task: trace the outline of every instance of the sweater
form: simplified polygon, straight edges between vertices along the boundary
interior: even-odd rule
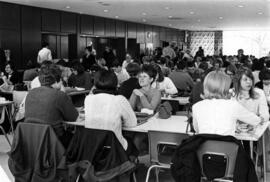
[[[136,77],[132,77],[130,78],[122,83],[123,84],[119,87],[118,92],[119,94],[124,96],[128,99],[129,99],[134,89],[137,89],[141,88],[139,84],[138,79]]]
[[[62,125],[62,121],[74,121],[78,118],[78,113],[73,105],[71,99],[63,92],[46,86],[42,86],[29,91],[29,92],[26,98],[25,105],[25,116],[26,120],[29,118],[33,118],[38,119],[44,122],[44,123],[52,125],[58,137],[63,135],[64,129]]]

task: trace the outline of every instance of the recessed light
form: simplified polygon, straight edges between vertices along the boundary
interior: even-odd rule
[[[79,12],[79,14],[83,14],[83,12]]]
[[[109,12],[109,10],[105,9],[104,11],[105,13]]]
[[[239,8],[243,8],[245,6],[243,5],[238,5]]]
[[[147,13],[143,12],[142,14],[143,16],[147,15]]]
[[[170,28],[172,25],[173,24],[169,24]]]
[[[115,16],[115,18],[119,18],[119,16]]]
[[[190,14],[194,14],[193,10],[192,12],[191,10]]]
[[[146,22],[146,19],[142,19],[143,22]]]
[[[165,7],[166,10],[172,9],[169,7]]]
[[[259,12],[256,14],[261,15],[263,14],[263,12]]]
[[[224,17],[219,17],[220,20],[224,19],[222,18]]]
[[[172,16],[168,16],[168,18],[172,18]]]
[[[70,6],[66,6],[67,10],[68,9],[72,8]]]
[[[201,20],[199,19],[196,21],[201,22]]]

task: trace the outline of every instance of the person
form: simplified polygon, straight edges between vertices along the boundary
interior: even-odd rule
[[[263,69],[259,74],[260,81],[255,85],[258,89],[259,88],[263,90],[267,100],[268,105],[270,105],[270,70],[268,69]]]
[[[43,42],[42,45],[42,49],[38,52],[37,63],[41,64],[43,61],[47,60],[52,61],[51,49],[50,51],[49,46],[50,45],[46,42]]]
[[[248,56],[244,55],[244,50],[242,49],[238,49],[237,54],[238,61],[241,63],[244,63],[248,58]]]
[[[64,59],[60,59],[56,64],[60,69],[62,73],[61,78],[63,82],[64,86],[66,86],[68,82],[68,78],[71,76],[72,72],[70,68],[66,66],[67,64],[65,60]]]
[[[149,109],[155,111],[160,103],[161,101],[161,93],[158,89],[152,88],[151,89],[151,85],[155,80],[157,73],[157,72],[152,65],[143,65],[140,73],[139,74],[139,83],[142,88],[140,89],[134,89],[131,96],[129,101],[134,111],[142,111],[140,110],[144,108]]]
[[[92,66],[96,63],[96,60],[95,55],[92,54],[92,46],[87,46],[85,49],[85,55],[83,55],[82,60],[82,64],[85,70],[90,70]]]
[[[195,58],[199,57],[203,58],[204,56],[204,51],[201,46],[200,46],[198,50],[195,55]]]
[[[268,121],[269,119],[269,111],[266,98],[264,93],[263,90],[254,87],[254,78],[251,70],[247,68],[243,67],[237,71],[237,72],[234,80],[232,92],[233,98],[241,104],[250,111],[256,114],[264,119],[264,121]]]
[[[117,78],[115,74],[111,71],[105,70],[101,70],[96,73],[95,77],[94,82],[95,89],[93,90],[93,94],[86,96],[84,104],[85,110],[85,127],[88,128],[100,129],[105,130],[109,130],[113,131],[121,144],[126,151],[128,155],[132,155],[137,156],[138,154],[135,147],[131,140],[123,137],[122,132],[122,127],[135,127],[137,124],[137,120],[135,114],[132,109],[127,99],[121,95],[116,95],[117,82]]]
[[[235,100],[230,99],[230,92],[229,92],[231,81],[230,77],[224,73],[220,71],[212,71],[205,77],[203,87],[204,85],[204,94],[203,96],[204,100],[198,102],[192,106],[193,120],[194,128],[197,133],[215,134],[222,135],[235,135],[236,127],[237,120],[253,125],[257,125],[262,121],[260,117],[253,113],[249,111]]]
[[[37,120],[38,122],[51,125],[54,129],[56,134],[65,147],[67,147],[72,135],[64,130],[64,126],[62,124],[63,121],[74,121],[78,118],[78,113],[72,103],[70,98],[66,94],[60,90],[62,84],[61,79],[61,71],[56,65],[52,64],[47,68],[49,69],[44,69],[38,77],[41,84],[41,87],[36,88],[29,91],[28,95],[26,96],[25,105],[25,122],[29,118]]]
[[[170,44],[166,42],[165,45],[165,46],[162,51],[162,54],[165,58],[165,56],[169,56],[171,60],[172,59],[176,57],[176,55],[174,50],[175,42],[171,42],[171,45],[168,45]]]
[[[18,74],[12,62],[8,62],[7,64],[6,62],[5,68],[5,72],[3,77],[2,78],[5,84],[10,85],[14,85],[20,82],[20,79]]]
[[[165,65],[167,65],[167,59],[165,57],[161,57],[157,63],[158,63],[161,68],[162,71],[164,76],[167,77],[168,77],[171,72],[171,69]]]
[[[179,61],[177,64],[177,69],[171,72],[171,75],[170,73],[169,77],[172,81],[176,87],[179,91],[183,91],[192,90],[194,83],[192,78],[188,73],[184,71],[185,67],[185,63],[183,61]]]
[[[23,81],[31,82],[34,78],[38,76],[38,70],[39,72],[38,67],[40,66],[39,64],[37,65],[33,64],[31,60],[29,60],[27,64],[27,67],[23,74]]]
[[[129,53],[126,54],[126,59],[123,61],[122,66],[123,69],[127,69],[126,68],[128,64],[133,62],[134,61]]]
[[[129,99],[134,89],[139,89],[142,87],[139,84],[137,76],[140,71],[140,65],[134,62],[127,65],[126,69],[130,77],[130,78],[122,83],[118,90],[118,92],[119,94],[124,96],[128,99]]]
[[[1,48],[0,49],[0,71],[3,72],[5,68],[6,59],[4,50]]]
[[[78,87],[83,88],[87,90],[90,90],[92,87],[92,81],[90,73],[86,72],[85,72],[84,68],[78,61],[74,62],[71,68],[72,73],[68,79],[68,86],[71,87]]]
[[[129,77],[129,76],[125,68],[124,70],[123,68],[119,61],[117,59],[113,61],[112,65],[112,69],[117,76],[118,82],[118,87],[125,81],[130,78]]]
[[[112,63],[115,59],[116,58],[112,51],[112,50],[108,45],[107,47],[106,45],[105,50],[103,54],[103,58],[105,59],[107,67],[110,68],[111,68],[112,64]]]
[[[48,69],[49,68],[51,64],[54,64],[50,61],[45,60],[45,61],[42,62],[38,71],[38,76],[37,76],[32,80],[30,85],[30,89],[33,89],[41,86],[41,84],[39,80],[39,76],[43,71],[44,70]]]
[[[178,93],[177,89],[174,84],[170,78],[164,76],[162,71],[159,65],[155,64],[153,64],[154,67],[157,71],[157,75],[155,81],[151,84],[152,88],[156,88],[157,89],[163,94],[168,94],[173,95]]]

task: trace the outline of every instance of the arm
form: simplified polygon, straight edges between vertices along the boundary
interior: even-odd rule
[[[122,121],[123,121],[122,123],[124,127],[135,127],[137,124],[137,119],[133,110],[131,106],[127,100],[127,99],[122,96],[117,96],[119,97],[119,101],[122,112]]]
[[[153,97],[150,102],[149,102],[144,94],[141,97],[140,95],[140,100],[143,108],[149,108],[147,109],[155,110],[160,103],[161,101],[161,92],[157,90],[156,90]]]
[[[137,109],[136,108],[136,104],[137,96],[133,91],[132,94],[130,97],[129,102],[133,110]]]
[[[269,119],[269,110],[266,97],[263,91],[261,90],[258,91],[259,95],[259,105],[258,112],[259,116],[263,118],[265,120],[263,121],[268,121]]]
[[[59,92],[58,100],[57,104],[58,102],[58,107],[62,114],[64,120],[67,121],[76,121],[76,120],[78,116],[78,112],[74,106],[70,98],[71,97],[69,97],[63,92]]]
[[[48,56],[48,60],[52,60],[51,50],[50,52],[49,50]]]
[[[236,119],[251,125],[256,125],[260,123],[261,122],[261,118],[259,117],[255,114],[247,110],[246,108],[236,101],[235,100],[236,106],[235,111]]]
[[[188,76],[187,83],[191,89],[194,87],[194,83],[193,80],[189,74]]]
[[[178,92],[177,89],[174,84],[171,80],[170,78],[166,77],[165,88],[165,93],[172,94],[176,94]]]

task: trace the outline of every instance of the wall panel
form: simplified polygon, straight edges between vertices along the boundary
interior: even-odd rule
[[[76,22],[77,17],[75,16],[78,16],[74,13],[65,12],[61,12],[61,32],[70,33],[76,33],[76,29],[77,21]]]
[[[42,31],[56,32],[60,32],[60,21],[61,23],[60,18],[61,20],[60,15],[60,11],[44,9],[42,11]]]
[[[85,15],[80,15],[80,30],[81,34],[94,34],[94,29],[93,31],[94,24],[94,20],[93,16]]]
[[[104,36],[105,34],[105,22],[104,18],[100,17],[94,17],[94,35],[100,36]]]

